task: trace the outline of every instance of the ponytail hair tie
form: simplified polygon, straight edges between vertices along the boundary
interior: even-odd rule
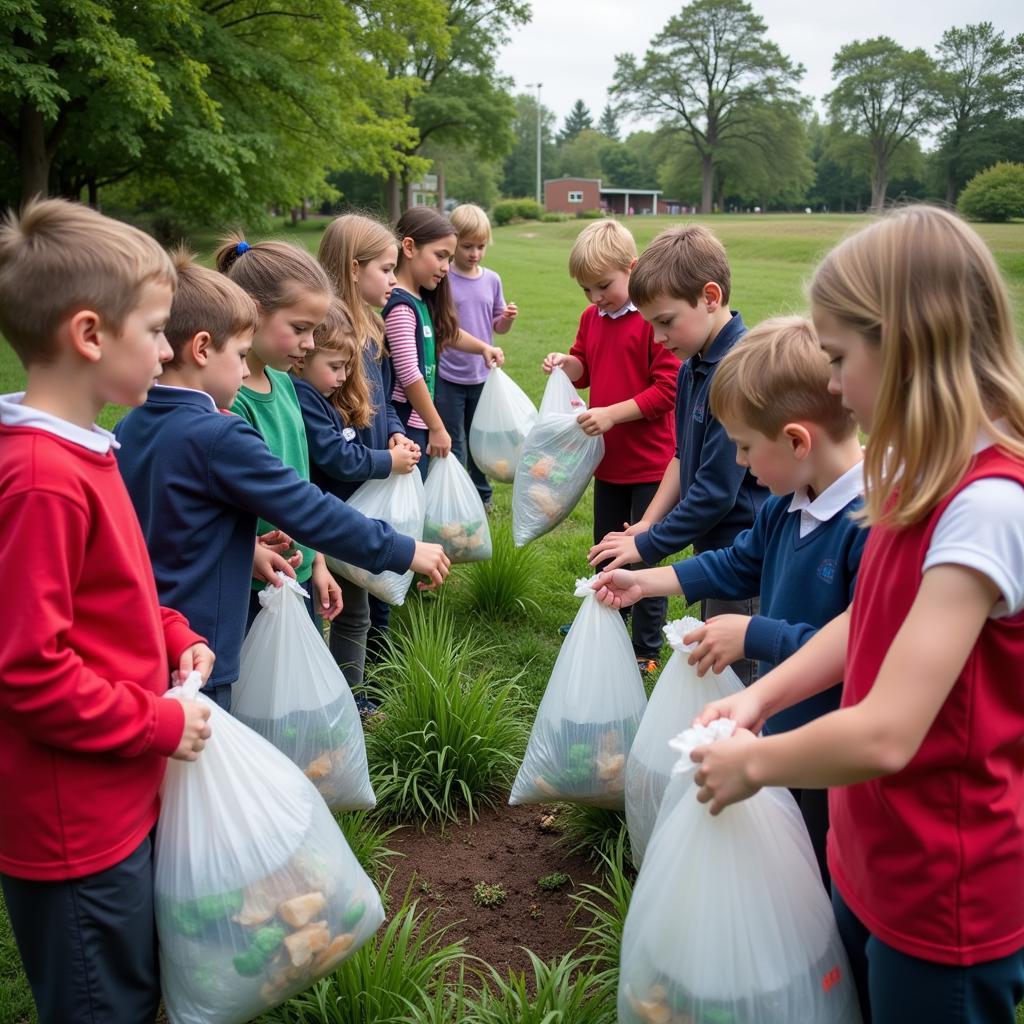
[[[250,250],[251,247],[249,243],[243,240],[236,244],[235,251],[237,257]]]

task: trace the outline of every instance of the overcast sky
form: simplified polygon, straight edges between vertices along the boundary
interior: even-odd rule
[[[615,54],[629,52],[641,58],[655,35],[683,8],[682,0],[533,0],[532,22],[518,30],[499,58],[499,68],[515,80],[516,91],[527,91],[526,83],[542,82],[541,102],[555,112],[559,128],[576,98],[582,98],[597,121],[615,70]],[[931,53],[946,28],[988,20],[1009,37],[1024,31],[1024,2],[1020,0],[976,0],[968,4],[955,0],[821,0],[813,5],[791,0],[752,0],[753,9],[765,20],[769,36],[786,55],[806,68],[801,90],[819,100],[831,87],[831,65],[834,53],[847,42],[887,34],[906,48],[922,47]]]

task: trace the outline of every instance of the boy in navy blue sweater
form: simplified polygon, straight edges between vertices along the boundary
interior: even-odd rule
[[[854,420],[837,395],[829,393],[829,361],[819,346],[812,323],[799,317],[765,320],[721,362],[711,388],[710,407],[736,445],[738,464],[749,468],[774,494],[763,504],[751,529],[741,532],[731,546],[692,557],[670,567],[634,572],[621,570],[601,576],[599,598],[616,607],[653,594],[682,593],[689,602],[714,597],[737,599],[760,593],[761,613],[752,617],[727,614],[713,618],[683,639],[697,645],[688,659],[702,676],[708,669],[719,672],[740,656],[757,660],[764,672],[788,657],[850,604],[867,532],[851,517],[863,504],[862,454]],[[764,732],[787,731],[840,707],[841,683],[768,719]],[[828,880],[824,851],[827,828],[827,795],[825,790],[796,791],[824,878]]]
[[[740,532],[750,527],[768,491],[736,460],[735,446],[708,407],[708,395],[717,365],[746,332],[741,316],[729,308],[731,271],[724,248],[711,232],[699,225],[671,228],[659,234],[639,258],[629,280],[629,298],[653,328],[654,340],[684,360],[678,374],[675,411],[677,456],[668,464],[660,485],[641,519],[619,532],[610,532],[589,551],[590,564],[609,570],[640,562],[653,564],[692,545],[696,553],[728,547]],[[756,594],[740,602],[709,598],[702,602],[702,619],[725,613],[753,614],[757,609]],[[732,667],[747,685],[755,679],[753,663],[742,659]]]
[[[248,372],[245,359],[258,317],[252,299],[225,276],[195,265],[185,253],[175,257],[179,284],[165,332],[174,354],[157,389],[116,427],[119,465],[145,536],[162,602],[172,596],[217,651],[216,667],[204,691],[229,710],[231,685],[237,680],[248,605],[249,581],[253,573],[257,521],[262,515],[311,547],[373,571],[420,572],[438,586],[448,573],[448,561],[439,545],[424,544],[396,533],[388,524],[366,518],[300,476],[273,455],[260,435],[242,418],[226,412]],[[283,558],[257,544],[258,557],[268,563],[256,570],[266,579],[274,567],[289,571]]]

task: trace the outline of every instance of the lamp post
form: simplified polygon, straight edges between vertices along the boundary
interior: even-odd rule
[[[540,98],[542,83],[526,83],[527,88],[537,88],[536,109],[536,200],[538,205],[542,205],[541,155],[542,123],[542,111]]]

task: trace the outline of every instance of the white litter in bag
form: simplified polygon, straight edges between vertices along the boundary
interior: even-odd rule
[[[349,848],[330,811],[309,780],[281,751],[199,693],[200,677],[194,672],[181,686],[168,691],[168,698],[205,701],[210,709],[211,737],[197,762],[169,760],[156,832],[154,886],[162,994],[171,1024],[240,1024],[288,999],[334,969],[372,936],[385,917],[379,894]]]
[[[732,732],[735,723],[720,720],[688,731],[672,745],[683,752],[674,768],[634,890],[623,931],[618,998],[619,1024],[676,1024],[693,1022],[726,1024],[860,1024],[861,1018],[848,963],[799,808],[787,789],[764,790],[714,816],[697,800],[689,751]]]
[[[424,492],[420,472],[415,471],[405,474],[392,474],[383,480],[367,480],[347,500],[347,504],[367,517],[387,522],[398,533],[422,540],[424,516]],[[415,575],[411,570],[401,574],[388,571],[374,574],[363,568],[326,556],[327,565],[334,571],[390,605],[402,605]]]
[[[467,470],[452,454],[447,457],[431,459],[424,491],[425,513],[422,535],[424,541],[441,545],[452,563],[476,562],[491,559],[492,546],[487,517],[482,500]]]
[[[332,810],[372,809],[376,802],[368,772],[364,736],[358,710],[349,686],[303,604],[309,595],[294,580],[279,571],[283,586],[268,585],[259,595],[261,610],[254,620],[242,648],[239,681],[233,686],[232,713],[289,757],[314,784]]]
[[[687,658],[695,645],[684,645],[682,638],[703,624],[698,618],[686,617],[666,624],[663,631],[673,653],[660,675],[627,760],[625,782],[625,809],[633,862],[639,869],[676,758],[668,741],[688,727],[708,703],[741,692],[743,685],[730,667],[718,675],[710,672],[698,678],[695,666],[688,665]]]
[[[625,760],[647,703],[632,645],[619,612],[599,603],[588,579],[576,580],[575,595],[584,601],[559,652],[535,719],[524,758],[511,792],[510,804],[537,804],[557,800],[621,810],[623,805]]]
[[[484,383],[471,425],[468,440],[470,452],[475,463],[489,478],[505,483],[512,483],[522,444],[539,415],[532,401],[513,379],[499,367],[493,367]]]
[[[586,410],[587,406],[564,371],[561,367],[555,367],[550,374],[543,394],[538,416],[543,417],[552,413],[572,414],[578,415]]]

